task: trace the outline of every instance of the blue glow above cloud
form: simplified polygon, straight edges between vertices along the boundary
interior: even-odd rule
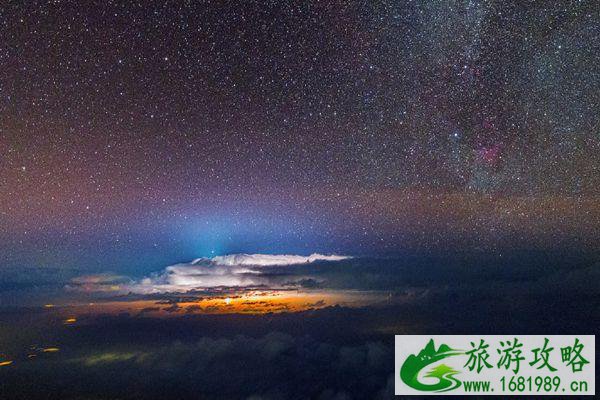
[[[282,210],[278,214],[269,209],[265,203],[260,205],[249,205],[243,209],[231,207],[226,210],[211,210],[203,212],[198,211],[186,213],[185,217],[172,222],[171,233],[171,239],[181,242],[187,250],[186,254],[194,254],[201,257],[211,257],[221,254],[250,253],[276,253],[291,252],[303,254],[309,251],[324,252],[335,252],[339,247],[330,244],[323,221],[319,224],[306,216],[296,215],[291,210]]]

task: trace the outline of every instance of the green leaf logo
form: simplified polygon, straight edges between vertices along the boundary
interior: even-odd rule
[[[407,357],[400,370],[400,377],[404,383],[416,390],[427,391],[443,392],[455,389],[461,385],[461,382],[453,376],[460,372],[444,364],[440,364],[425,373],[425,377],[437,378],[438,382],[431,384],[426,384],[419,381],[418,376],[421,370],[432,364],[449,357],[464,354],[462,350],[455,350],[444,344],[440,345],[439,349],[435,350],[435,345],[432,338],[425,347],[415,357],[414,353]]]

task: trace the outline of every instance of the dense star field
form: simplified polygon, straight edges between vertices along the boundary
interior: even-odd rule
[[[391,398],[393,390],[393,335],[401,333],[545,333],[592,333],[600,323],[590,310],[599,309],[600,179],[600,2],[594,0],[218,1],[31,1],[0,2],[0,397],[33,399],[43,392],[50,398],[96,399],[189,398],[315,399]]]
[[[444,246],[500,248],[522,242],[547,247],[564,243],[598,245],[599,193],[600,31],[598,2],[570,1],[513,3],[504,1],[308,2],[95,2],[79,7],[75,2],[36,2],[2,4],[0,56],[0,191],[3,258],[14,266],[22,260],[43,265],[113,264],[114,257],[127,257],[138,268],[215,252],[289,250],[341,250],[364,253]]]

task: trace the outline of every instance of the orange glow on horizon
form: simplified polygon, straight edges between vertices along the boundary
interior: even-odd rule
[[[307,311],[337,305],[351,307],[362,306],[379,302],[386,298],[380,293],[349,291],[308,291],[286,290],[250,290],[206,297],[200,295],[196,298],[192,296],[185,296],[185,300],[179,301],[167,299],[163,300],[150,300],[110,301],[72,305],[61,307],[62,312],[70,314],[66,316],[65,323],[70,324],[78,320],[72,315],[96,315],[104,313],[111,314],[127,313],[138,316],[167,317],[171,316],[201,314],[260,314]]]

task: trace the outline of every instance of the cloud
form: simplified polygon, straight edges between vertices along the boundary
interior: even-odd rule
[[[292,255],[278,255],[256,254],[236,254],[221,256],[217,256],[211,259],[202,258],[195,260],[192,264],[208,262],[218,265],[235,266],[240,266],[244,265],[249,266],[280,266],[311,263],[317,261],[337,261],[352,258],[348,256],[334,255],[325,255],[314,253],[308,256]]]
[[[222,287],[274,286],[282,286],[290,277],[285,275],[292,272],[285,267],[313,264],[318,261],[324,261],[333,262],[348,259],[349,256],[312,254],[309,256],[289,255],[243,254],[233,254],[208,258],[198,258],[189,263],[176,264],[168,267],[159,275],[152,277],[146,278],[128,288],[132,293],[148,293],[183,292],[195,289]],[[301,275],[292,279],[303,280],[309,278]],[[271,268],[276,268],[275,272]]]
[[[397,259],[356,259],[312,265],[259,267],[266,275],[280,269],[298,275],[308,271],[327,281],[325,285],[377,289],[391,294],[390,300],[382,305],[355,308],[334,306],[328,301],[325,308],[294,313],[258,315],[191,315],[198,306],[177,305],[192,295],[162,294],[140,297],[160,299],[153,307],[174,305],[182,308],[180,317],[154,318],[149,307],[139,316],[135,313],[81,317],[83,323],[63,338],[60,352],[31,360],[13,357],[15,364],[4,372],[3,388],[7,398],[36,398],[35,394],[46,391],[51,381],[54,393],[72,394],[70,398],[229,399],[245,398],[266,399],[304,398],[324,399],[393,397],[393,334],[429,333],[460,334],[466,332],[493,333],[592,332],[599,324],[590,311],[600,308],[597,284],[600,264],[577,259],[519,254],[498,259],[481,256],[472,259],[461,253],[457,260],[447,256]],[[15,324],[7,324],[8,332],[26,332],[38,318],[20,318]],[[51,325],[42,331],[44,339],[58,337],[65,327]],[[411,301],[393,301],[400,296]],[[25,335],[15,334],[6,337],[19,338]],[[470,310],[466,318],[460,310]],[[310,301],[315,306],[321,297]]]
[[[73,278],[65,287],[68,291],[85,292],[118,292],[123,290],[128,287],[132,283],[131,279],[125,276],[107,273],[86,275]]]
[[[106,352],[93,355],[81,360],[84,365],[89,367],[101,364],[107,364],[123,362],[128,361],[135,359],[141,359],[144,355],[140,353],[125,352],[127,353],[111,352]]]
[[[286,398],[378,398],[378,394],[387,390],[389,370],[393,369],[393,343],[377,341],[349,345],[318,340],[310,337],[297,337],[281,332],[271,332],[262,336],[254,337],[239,335],[230,338],[216,337],[201,337],[193,342],[175,342],[161,346],[145,347],[138,350],[110,348],[95,349],[91,352],[68,360],[72,369],[78,371],[85,367],[85,373],[77,376],[85,381],[89,376],[99,376],[114,370],[124,371],[114,378],[118,384],[148,382],[143,385],[150,394],[162,385],[175,398],[246,398],[250,396],[267,399]]]
[[[86,275],[74,278],[70,281],[74,284],[112,284],[127,281],[128,279],[127,277],[119,275],[115,275],[107,273],[101,274]]]

